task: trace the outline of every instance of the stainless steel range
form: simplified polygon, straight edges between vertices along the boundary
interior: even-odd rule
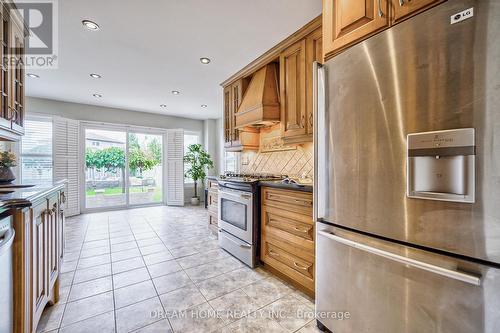
[[[245,174],[227,173],[218,177],[219,189],[218,222],[219,228],[219,245],[234,256],[247,265],[253,268],[257,265],[260,216],[259,212],[260,200],[258,185],[258,181],[283,179],[287,176],[264,174]]]

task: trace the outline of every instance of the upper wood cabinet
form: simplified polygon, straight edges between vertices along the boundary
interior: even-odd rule
[[[313,122],[314,118],[313,101],[314,98],[313,93],[313,88],[314,84],[313,63],[316,62],[323,63],[323,45],[322,30],[323,29],[319,28],[306,38],[306,133],[310,136],[312,141],[313,129]]]
[[[25,32],[22,18],[11,14],[17,12],[11,9],[12,3],[6,3],[0,2],[0,39],[1,43],[0,50],[0,57],[5,60],[1,63],[0,83],[1,87],[0,92],[0,138],[17,142],[24,133],[24,124],[25,112],[24,108],[25,90],[24,83],[25,79],[24,68]]]
[[[323,23],[324,49],[325,59],[346,47],[389,26],[389,9],[388,0],[323,0]]]
[[[243,99],[243,95],[247,88],[249,80],[245,79],[238,80],[231,85],[231,97],[232,107],[231,105],[232,113],[231,120],[232,136],[233,146],[237,146],[241,145],[240,135],[240,131],[236,127],[236,115]]]
[[[227,147],[231,147],[232,141],[232,120],[233,116],[232,109],[231,90],[231,86],[226,86],[228,87],[224,87],[223,93],[224,97],[224,102],[223,100],[224,108],[224,113],[223,117],[224,125],[224,145],[227,149]]]
[[[324,52],[323,50],[324,60],[327,60],[344,49],[371,36],[380,31],[385,29],[446,0],[323,0],[323,18]]]
[[[281,98],[280,105],[281,109],[282,135],[284,139],[291,137],[306,135],[306,98],[305,94],[306,88],[306,41],[302,40],[286,49],[280,56],[280,94]]]
[[[225,149],[231,151],[239,151],[247,149],[258,150],[262,144],[259,132],[261,128],[270,128],[279,123],[280,135],[277,126],[272,138],[279,136],[279,142],[287,144],[298,144],[313,141],[313,61],[323,62],[322,18],[321,14],[303,27],[282,41],[222,83],[224,99],[223,104]],[[240,80],[252,77],[247,86]]]
[[[25,76],[23,62],[24,64],[24,53],[25,41],[23,29],[16,23],[11,24],[12,30],[11,42],[14,47],[12,56],[15,60],[15,62],[12,66],[11,71],[11,97],[10,101],[11,117],[11,129],[18,134],[24,135],[25,101]]]
[[[248,86],[249,79],[245,78],[236,81],[230,85],[224,87],[223,96],[224,94],[224,146],[227,150],[234,151],[240,151],[244,149],[258,149],[259,145],[259,131],[255,129],[250,128],[236,129],[236,114],[241,103],[245,92]]]
[[[420,12],[440,3],[441,3],[447,0],[392,0],[391,5],[392,12],[391,19],[392,24],[396,24]]]
[[[282,137],[286,143],[301,143],[313,140],[313,97],[313,64],[315,61],[322,62],[322,32],[320,27],[305,38],[305,39],[293,45],[284,51],[280,57],[280,75],[281,109]]]

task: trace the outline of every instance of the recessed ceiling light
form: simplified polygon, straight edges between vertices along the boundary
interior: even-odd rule
[[[90,77],[98,79],[102,77],[101,75],[95,73],[91,73],[90,76]]]
[[[201,107],[203,108],[207,108],[207,105],[206,104],[202,104]]]
[[[203,57],[201,59],[200,57],[200,62],[203,64],[209,64],[211,61],[209,58]]]
[[[92,21],[88,20],[83,20],[82,23],[86,28],[92,31],[98,31],[100,28],[98,24]]]
[[[173,89],[172,94],[176,95],[180,94],[180,92],[175,90],[174,91]]]
[[[164,104],[161,104],[160,107],[165,108],[168,106]]]
[[[40,76],[36,74],[30,73],[26,74],[28,77],[33,78],[40,78]]]
[[[96,93],[92,95],[97,98],[102,98],[103,97],[102,94],[101,94]]]

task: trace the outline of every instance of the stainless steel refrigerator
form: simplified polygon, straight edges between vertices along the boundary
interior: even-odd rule
[[[449,0],[448,1],[378,34],[338,55],[316,70],[315,200],[316,236],[316,308],[319,325],[336,333],[361,333],[500,332],[500,0]]]

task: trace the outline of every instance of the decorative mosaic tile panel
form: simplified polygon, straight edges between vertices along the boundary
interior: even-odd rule
[[[250,151],[242,153],[240,171],[244,173],[262,173],[285,174],[292,177],[299,177],[304,175],[309,176],[313,176],[313,145],[309,143],[303,145],[299,145],[296,150],[272,152],[252,152]]]

